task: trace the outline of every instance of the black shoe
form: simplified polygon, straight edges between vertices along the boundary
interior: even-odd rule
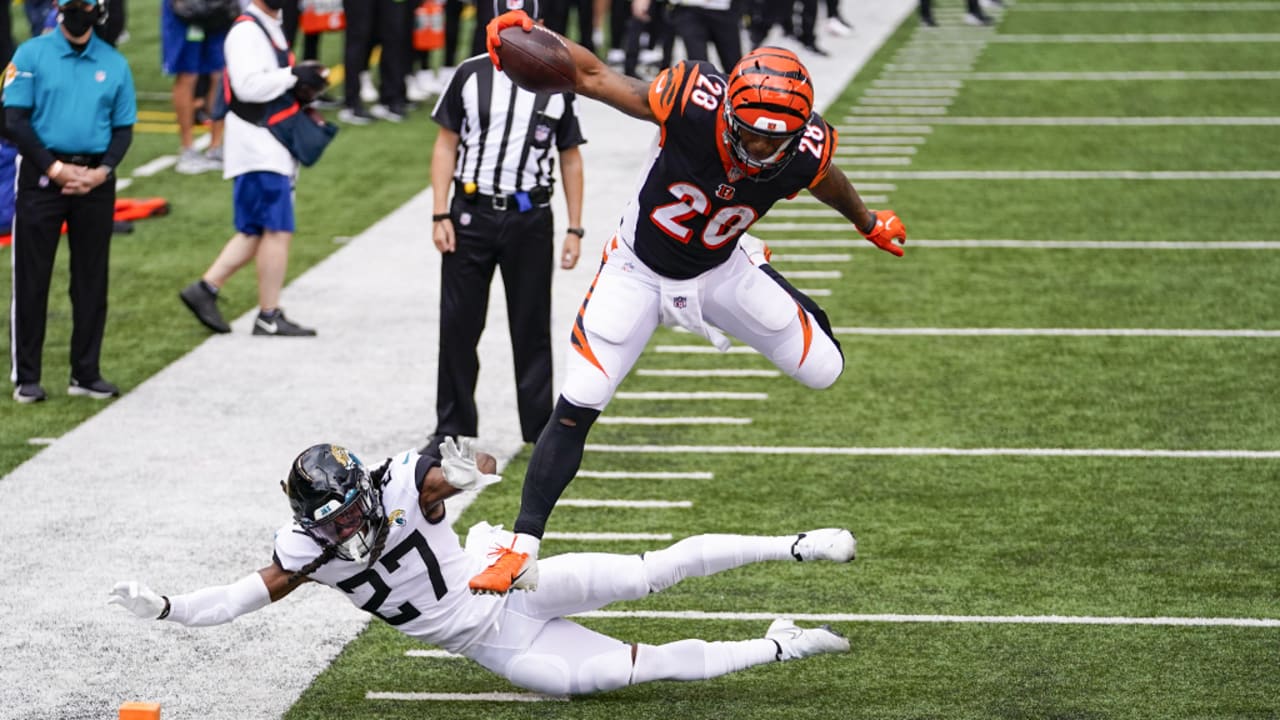
[[[231,327],[226,323],[216,305],[217,295],[209,291],[200,279],[180,291],[180,298],[202,324],[216,333],[231,333]]]
[[[88,382],[82,382],[72,377],[67,391],[69,396],[86,397],[100,400],[118,397],[120,392],[117,386],[101,378]]]
[[[253,335],[304,337],[317,336],[316,330],[303,327],[289,320],[282,311],[277,309],[270,316],[260,312],[254,323]]]
[[[929,16],[921,16],[920,24],[922,27],[933,28],[939,27],[933,17]]]
[[[13,399],[21,404],[30,404],[44,401],[48,398],[45,390],[37,383],[21,383],[16,385],[13,394]]]
[[[810,52],[819,56],[824,57],[829,56],[828,52],[820,48],[813,42],[803,43],[803,47]]]
[[[341,101],[326,93],[321,93],[312,103],[313,107],[320,109],[335,109],[343,106]]]

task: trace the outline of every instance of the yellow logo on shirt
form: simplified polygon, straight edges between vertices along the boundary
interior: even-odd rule
[[[18,72],[16,67],[11,61],[5,69],[3,85],[7,88],[13,81],[16,77]]]
[[[406,522],[405,515],[405,511],[401,509],[396,509],[390,513],[389,518],[390,524],[396,526],[403,526]]]

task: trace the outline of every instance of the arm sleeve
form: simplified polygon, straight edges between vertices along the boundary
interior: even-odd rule
[[[581,129],[576,110],[576,98],[574,94],[569,93],[565,95],[565,108],[556,129],[556,149],[562,152],[585,143],[586,139],[582,135]]]
[[[6,129],[8,136],[18,148],[21,155],[39,169],[42,173],[53,164],[54,158],[36,134],[31,123],[31,115],[32,111],[30,107],[13,107],[7,106],[4,108]]]
[[[224,45],[226,57],[236,60],[227,64],[225,71],[236,98],[242,102],[253,103],[268,102],[280,96],[294,86],[296,79],[289,67],[279,67],[271,41],[254,22],[240,22],[229,31]]]
[[[270,604],[270,595],[261,575],[255,572],[231,584],[205,588],[194,592],[169,598],[170,611],[166,619],[187,626],[208,626],[226,623],[240,616],[257,610]]]
[[[107,149],[102,158],[102,164],[107,165],[114,169],[119,166],[132,141],[132,126],[113,127],[110,141]]]

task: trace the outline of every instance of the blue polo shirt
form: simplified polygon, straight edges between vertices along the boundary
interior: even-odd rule
[[[130,127],[137,121],[136,95],[131,71],[125,58],[114,48],[93,33],[84,51],[77,53],[59,29],[21,43],[5,72],[3,99],[4,107],[32,108],[31,126],[45,147],[54,152],[73,154],[98,154],[107,150],[113,127]]]

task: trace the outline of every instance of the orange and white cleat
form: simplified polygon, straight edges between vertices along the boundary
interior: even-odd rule
[[[526,553],[516,551],[511,547],[499,547],[490,555],[496,555],[496,559],[486,568],[469,581],[469,586],[473,594],[491,594],[504,595],[513,589],[535,591],[538,580],[538,571],[536,558]]]

